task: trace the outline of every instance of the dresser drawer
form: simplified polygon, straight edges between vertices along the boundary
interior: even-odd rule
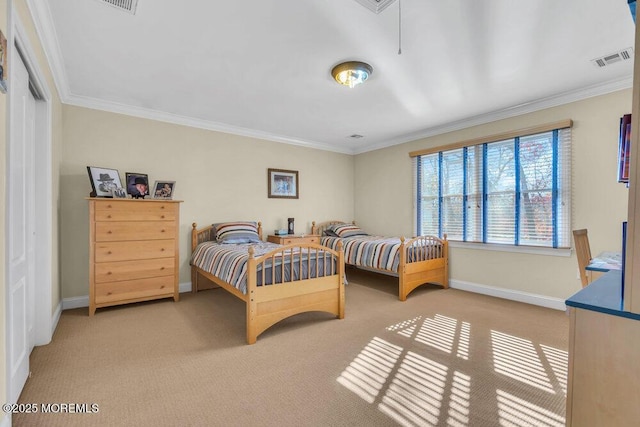
[[[169,257],[173,258],[175,255],[175,240],[146,240],[148,241],[104,242],[95,243],[95,263],[119,261],[148,259]]]
[[[164,220],[175,220],[177,216],[177,205],[173,203],[132,200],[128,201],[106,202],[96,204],[95,211],[95,221],[131,221]]]
[[[95,284],[95,300],[96,304],[101,304],[131,300],[152,298],[158,296],[173,296],[174,291],[173,276],[166,276],[164,277],[150,278],[134,280],[129,280],[117,282],[99,283]]]
[[[285,245],[292,244],[315,243],[319,243],[319,236],[315,235],[301,236],[302,235],[292,236],[286,236],[269,235],[267,239],[268,242],[280,244]]]
[[[95,222],[95,242],[114,241],[146,240],[169,239],[174,239],[176,235],[176,227],[175,222],[155,221],[149,221],[145,222]]]
[[[319,239],[318,237],[298,237],[296,238],[285,238],[281,239],[282,243],[280,243],[286,245],[291,244],[314,243],[318,243]]]
[[[130,261],[126,261],[103,263],[96,263],[94,268],[95,282],[98,283],[155,277],[166,276],[171,276],[172,281],[174,279],[175,265],[175,258],[159,258],[157,259]]]

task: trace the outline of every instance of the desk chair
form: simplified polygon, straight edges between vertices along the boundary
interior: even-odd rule
[[[580,276],[583,288],[590,283],[590,275],[587,274],[586,268],[592,259],[588,237],[587,233],[587,229],[581,229],[577,230],[573,230],[573,234]]]

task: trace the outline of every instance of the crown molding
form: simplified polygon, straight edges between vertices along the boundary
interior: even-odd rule
[[[259,139],[345,154],[356,155],[463,129],[525,114],[630,88],[634,85],[632,76],[591,86],[536,100],[500,110],[463,119],[400,136],[386,141],[361,147],[341,147],[336,143],[330,144],[284,136],[222,123],[187,117],[165,112],[96,99],[72,94],[70,90],[55,29],[48,4],[45,0],[26,0],[52,73],[55,84],[62,103],[153,120]]]
[[[633,88],[633,76],[627,77],[559,94],[500,110],[459,120],[442,125],[432,127],[416,132],[408,134],[377,144],[370,145],[360,150],[355,150],[353,154],[360,154],[417,140],[492,122],[542,110],[622,90]]]
[[[272,134],[267,132],[199,119],[156,110],[139,107],[108,101],[100,100],[93,98],[74,95],[70,95],[65,103],[71,105],[121,114],[196,128],[220,132],[271,141],[310,148],[347,154],[354,154],[351,150],[345,149],[341,150],[333,146],[315,141],[308,141],[285,136]]]

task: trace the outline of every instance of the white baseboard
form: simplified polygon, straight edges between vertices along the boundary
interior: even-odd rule
[[[502,288],[493,287],[475,283],[456,280],[450,280],[450,287],[452,288],[476,293],[535,305],[562,311],[566,310],[565,300]],[[62,303],[62,310],[77,308],[88,307],[89,303],[88,295],[79,297],[65,298]],[[179,283],[179,293],[191,292],[192,288],[191,282]],[[60,313],[56,310],[54,329],[59,319]]]
[[[555,298],[519,291],[503,288],[499,288],[475,283],[456,280],[450,280],[450,287],[452,288],[476,293],[491,296],[535,305],[562,311],[566,311],[565,299]]]
[[[62,309],[65,310],[85,307],[89,307],[89,295],[85,296],[68,298],[64,298],[62,302]]]
[[[191,282],[187,282],[185,283],[180,283],[179,286],[179,291],[180,293],[191,292],[192,290],[192,286]]]
[[[85,296],[67,298],[63,299],[62,304],[62,310],[66,310],[70,309],[88,307],[89,305],[89,295]],[[179,293],[191,292],[192,288],[191,282],[184,283],[179,283]],[[56,325],[58,320],[56,319]]]

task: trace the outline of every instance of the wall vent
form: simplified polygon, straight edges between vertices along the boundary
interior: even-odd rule
[[[377,14],[381,12],[385,9],[391,4],[395,2],[395,0],[355,0],[359,3],[370,10]]]
[[[123,11],[133,14],[135,14],[138,0],[97,0],[100,2],[111,6]]]
[[[598,58],[592,60],[591,62],[595,64],[596,66],[600,67],[604,67],[619,62],[631,59],[633,58],[633,48],[629,47],[629,48]]]
[[[363,137],[363,135],[357,134],[353,134],[349,136],[349,138],[356,139],[364,138]]]

